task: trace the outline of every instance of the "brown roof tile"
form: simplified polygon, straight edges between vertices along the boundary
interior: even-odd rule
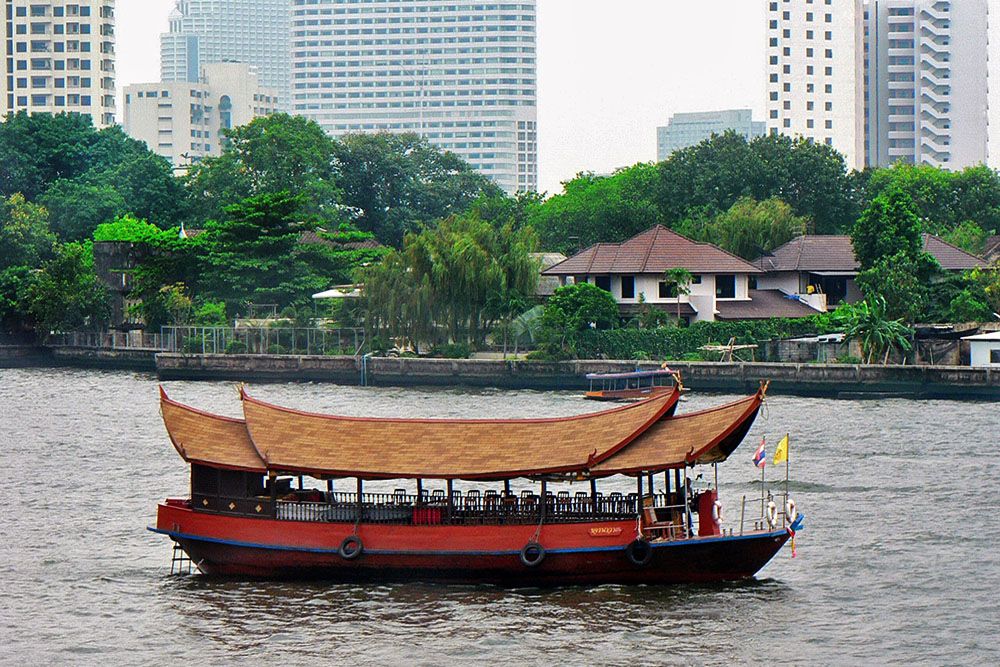
[[[170,399],[161,386],[161,414],[172,443],[185,461],[206,464],[211,466],[265,472],[265,465],[250,441],[244,420],[221,417],[185,406]]]
[[[987,261],[992,261],[1000,259],[1000,235],[992,235],[987,238],[985,244],[985,249],[983,255]]]
[[[799,318],[817,315],[818,311],[806,305],[797,299],[789,297],[779,290],[749,290],[750,301],[717,301],[716,306],[718,312],[716,318],[722,320],[765,319],[772,318]]]
[[[711,244],[695,242],[662,226],[658,225],[619,244],[611,243],[599,243],[542,272],[543,275],[555,275],[660,274],[672,268],[682,268],[694,273],[761,273],[760,269],[742,259]]]
[[[359,418],[311,414],[271,405],[242,394],[247,428],[254,446],[271,470],[379,478],[444,478],[491,479],[549,472],[580,471],[614,454],[663,416],[675,405],[679,394],[674,389],[625,407],[567,418],[507,420],[450,420]]]
[[[850,237],[841,235],[804,235],[796,238],[773,251],[770,256],[764,256],[754,261],[767,272],[811,272],[834,271],[847,273],[859,271],[859,267]],[[925,251],[934,256],[945,270],[967,270],[983,264],[982,260],[946,242],[939,237],[924,233],[923,238]]]

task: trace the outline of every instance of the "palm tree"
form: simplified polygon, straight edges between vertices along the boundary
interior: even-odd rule
[[[887,304],[882,296],[874,296],[857,304],[849,313],[845,338],[848,341],[855,339],[860,340],[863,356],[868,364],[872,363],[873,358],[884,353],[883,363],[887,363],[891,351],[895,348],[905,351],[912,349],[910,338],[913,334],[913,330],[905,325],[901,319],[891,320],[886,317]]]
[[[663,281],[668,285],[674,287],[676,295],[677,311],[677,323],[680,327],[681,317],[681,295],[690,295],[690,290],[689,286],[693,280],[693,274],[684,268],[671,268],[664,272],[663,276]]]

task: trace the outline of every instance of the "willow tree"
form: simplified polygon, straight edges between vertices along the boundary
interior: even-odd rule
[[[482,343],[492,323],[515,316],[511,304],[524,303],[534,293],[538,278],[538,265],[530,255],[536,239],[530,230],[515,231],[510,225],[498,229],[473,214],[463,216],[452,216],[433,228],[405,237],[402,250],[392,252],[380,265],[371,267],[363,273],[368,310],[373,327],[391,336],[406,336],[415,342],[437,343],[445,340],[453,342]]]

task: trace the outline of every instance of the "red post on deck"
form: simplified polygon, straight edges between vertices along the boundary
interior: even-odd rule
[[[717,498],[717,491],[714,489],[703,491],[698,497],[698,516],[699,520],[698,533],[699,537],[703,537],[721,535],[721,527],[717,524],[713,518],[713,508]]]

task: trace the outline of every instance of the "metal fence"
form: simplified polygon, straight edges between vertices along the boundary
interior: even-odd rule
[[[165,326],[161,328],[160,338],[165,351],[194,354],[278,354],[301,355],[359,355],[365,344],[364,330],[357,328],[329,329],[315,328],[223,327]]]
[[[137,331],[75,332],[60,332],[51,334],[47,340],[47,344],[51,347],[70,347],[100,349],[106,349],[165,350],[162,334]]]

